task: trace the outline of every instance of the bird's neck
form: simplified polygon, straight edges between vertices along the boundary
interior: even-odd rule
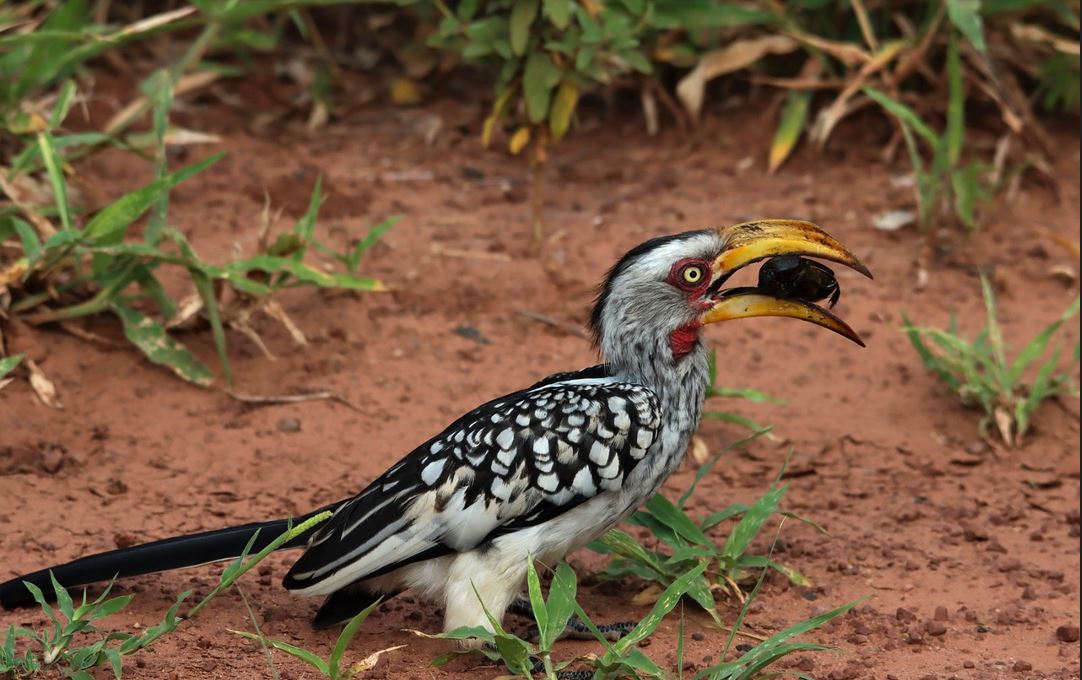
[[[709,362],[706,349],[701,342],[695,341],[681,357],[674,357],[665,340],[654,344],[638,343],[639,351],[625,353],[611,352],[606,355],[614,375],[620,380],[642,384],[654,391],[660,402],[662,414],[661,445],[650,463],[651,473],[660,477],[659,483],[678,466],[686,452],[691,437],[698,428],[706,392],[710,382]]]

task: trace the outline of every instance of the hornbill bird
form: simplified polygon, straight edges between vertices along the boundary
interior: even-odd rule
[[[552,565],[626,518],[655,493],[682,460],[699,422],[709,378],[708,358],[699,333],[706,324],[747,317],[780,316],[806,320],[863,344],[846,322],[814,303],[834,290],[780,293],[776,279],[801,264],[795,258],[814,257],[844,264],[869,277],[869,271],[838,242],[812,223],[790,220],[764,220],[655,238],[633,248],[608,272],[589,321],[605,364],[550,376],[532,386],[478,406],[414,449],[357,495],[329,506],[334,516],[284,547],[306,549],[284,577],[284,588],[298,595],[327,597],[313,621],[319,627],[342,623],[379,598],[410,589],[444,607],[446,631],[465,625],[491,628],[485,608],[499,621],[518,595],[527,572],[527,556]],[[23,580],[51,593],[50,572],[66,587],[236,558],[258,529],[257,551],[286,529],[287,519],[181,536],[86,557],[0,583],[0,602],[6,608],[33,603]],[[776,257],[789,257],[786,267],[774,267],[771,286],[722,288],[733,273],[748,264]]]

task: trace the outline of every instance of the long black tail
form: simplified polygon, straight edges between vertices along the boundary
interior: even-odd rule
[[[334,510],[338,503],[297,518],[253,523],[222,529],[164,539],[136,546],[86,556],[67,563],[20,576],[0,584],[0,606],[7,609],[34,604],[34,600],[24,581],[34,584],[48,597],[56,597],[50,578],[50,572],[63,587],[69,588],[133,576],[193,566],[235,558],[240,555],[255,532],[260,531],[251,550],[252,555],[261,550],[286,531],[291,524],[296,525],[324,510]],[[291,549],[303,547],[318,526],[294,538],[279,549]]]

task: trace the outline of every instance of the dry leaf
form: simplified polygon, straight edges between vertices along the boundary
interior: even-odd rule
[[[62,409],[63,407],[57,396],[57,391],[55,385],[44,373],[35,361],[27,356],[25,363],[29,371],[29,381],[32,388],[36,395],[42,403],[49,407],[56,409]]]
[[[303,332],[299,329],[276,300],[272,299],[268,299],[263,307],[263,311],[269,316],[279,321],[289,333],[294,341],[297,345],[304,346],[308,344],[306,337]]]
[[[637,606],[651,605],[656,603],[665,590],[658,584],[652,583],[631,598],[631,603]]]
[[[707,462],[711,457],[710,451],[708,446],[700,436],[696,435],[691,438],[688,452],[695,463],[700,466]]]
[[[418,85],[413,81],[407,78],[400,77],[393,81],[390,94],[392,102],[396,105],[401,106],[415,105],[420,103],[422,98]]]
[[[189,6],[178,9],[165,12],[142,19],[126,26],[119,32],[119,37],[128,36],[149,31],[150,30],[159,27],[188,16],[197,12],[197,7],[193,6]]]
[[[994,419],[998,430],[1003,440],[1009,447],[1014,446],[1014,437],[1013,433],[1014,427],[1014,421],[1010,411],[1001,406],[997,406],[994,410]]]
[[[357,674],[366,672],[374,668],[377,663],[379,658],[382,654],[404,648],[408,645],[400,645],[392,647],[386,648],[375,652],[366,657],[362,660],[351,665],[350,668],[350,674]]]
[[[872,224],[874,228],[884,231],[896,231],[904,227],[916,222],[916,215],[914,211],[907,209],[896,209],[885,211],[877,214],[872,217]]]
[[[193,292],[181,300],[172,318],[167,320],[165,324],[166,329],[173,329],[185,325],[197,315],[203,309],[203,300],[201,296],[198,292]]]
[[[693,70],[682,78],[676,88],[677,95],[693,120],[697,121],[700,115],[705,87],[709,81],[722,75],[740,70],[752,64],[768,54],[782,54],[794,51],[799,45],[797,41],[787,36],[775,35],[738,41],[718,50],[714,50],[703,55]]]
[[[1008,25],[1012,36],[1018,39],[1030,42],[1045,43],[1060,52],[1078,56],[1080,52],[1080,46],[1078,41],[1073,41],[1057,35],[1038,25],[1013,22]]]

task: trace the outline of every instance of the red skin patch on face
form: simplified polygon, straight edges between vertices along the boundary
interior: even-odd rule
[[[698,340],[699,334],[702,324],[696,320],[678,328],[671,333],[669,341],[673,357],[677,360],[681,359],[690,353]]]
[[[667,281],[684,292],[693,306],[705,309],[709,308],[710,304],[700,299],[709,287],[711,278],[706,274],[711,270],[709,261],[693,258],[688,258],[679,261],[673,265]],[[691,352],[697,342],[702,325],[697,319],[676,329],[670,334],[669,343],[674,360],[680,360]],[[696,285],[689,285],[682,277],[682,271],[689,265],[697,265],[702,268],[704,275],[701,282]]]

